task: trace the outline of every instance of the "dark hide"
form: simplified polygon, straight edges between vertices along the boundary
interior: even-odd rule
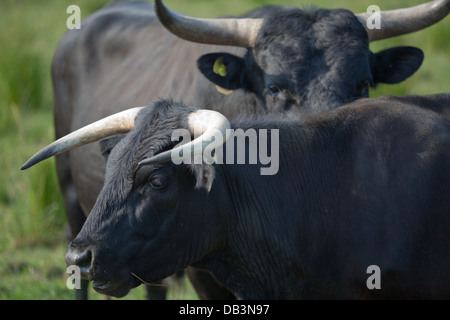
[[[186,118],[192,108],[164,101],[154,103],[139,113],[134,129],[115,145],[108,159],[104,186],[80,233],[70,245],[66,258],[67,264],[78,264],[82,269],[83,276],[93,281],[96,291],[120,297],[142,282],[152,282],[170,275],[191,265],[209,271],[238,297],[244,299],[307,299],[330,298],[347,299],[450,298],[450,232],[450,197],[450,121],[422,105],[450,105],[450,94],[425,97],[363,99],[330,112],[300,120],[294,115],[262,117],[233,121],[231,128],[279,130],[279,170],[277,174],[264,176],[260,174],[261,163],[253,164],[175,165],[171,163],[138,167],[137,162],[175,146],[170,137],[173,130],[187,127]],[[367,288],[368,267],[374,265],[380,268],[381,290]],[[196,178],[205,170],[215,170],[215,176],[210,193]]]

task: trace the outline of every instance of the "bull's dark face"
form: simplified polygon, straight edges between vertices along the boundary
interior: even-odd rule
[[[352,12],[343,9],[327,10],[303,10],[291,8],[271,7],[270,15],[266,17],[255,44],[243,58],[225,53],[216,53],[205,55],[199,59],[198,65],[203,74],[211,81],[219,86],[230,90],[243,89],[256,95],[263,109],[270,112],[277,112],[291,110],[312,114],[330,110],[342,104],[361,97],[368,97],[369,89],[379,83],[398,83],[413,74],[422,63],[423,54],[419,49],[408,47],[397,47],[374,54],[369,49],[369,43],[366,31]]]
[[[210,248],[215,246],[214,235],[218,232],[213,212],[217,212],[208,206],[207,200],[201,198],[206,196],[213,178],[213,167],[206,165],[174,165],[173,163],[139,166],[138,162],[163,150],[171,148],[174,143],[170,139],[172,131],[182,125],[166,113],[163,120],[147,107],[137,118],[134,130],[124,136],[116,136],[102,141],[101,146],[104,154],[108,155],[104,186],[80,233],[70,245],[66,257],[67,265],[79,265],[84,277],[93,281],[94,289],[102,293],[119,297],[126,295],[130,289],[142,283],[163,279],[197,260]],[[188,230],[199,230],[190,239]],[[155,110],[163,111],[165,106],[157,105]]]

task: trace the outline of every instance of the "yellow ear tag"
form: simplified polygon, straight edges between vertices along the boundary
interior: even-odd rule
[[[223,57],[219,57],[215,62],[213,68],[213,72],[216,74],[222,76],[220,77],[225,77],[226,75],[226,67],[223,62]]]

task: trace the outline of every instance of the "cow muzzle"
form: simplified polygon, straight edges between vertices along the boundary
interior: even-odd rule
[[[119,298],[124,296],[128,293],[130,289],[140,284],[140,281],[131,277],[131,272],[125,272],[125,274],[117,273],[109,269],[107,270],[103,269],[106,265],[110,266],[111,264],[104,261],[102,263],[96,260],[96,255],[98,257],[102,255],[95,247],[78,244],[75,240],[70,243],[65,259],[67,266],[77,266],[79,269],[81,279],[93,281],[92,284],[93,289],[99,293],[117,297]]]
[[[93,267],[93,253],[91,249],[86,247],[78,246],[71,242],[69,246],[68,250],[65,256],[65,259],[67,266],[77,266],[80,270],[80,274],[82,279],[88,280],[92,280],[94,274]]]

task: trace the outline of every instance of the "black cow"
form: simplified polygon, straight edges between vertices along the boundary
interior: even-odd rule
[[[169,11],[160,0],[155,0],[155,10],[160,20],[168,30],[180,37],[195,42],[225,46],[221,51],[203,55],[197,62],[199,68],[205,77],[218,86],[227,90],[244,89],[257,106],[257,111],[279,112],[292,109],[309,114],[323,112],[360,97],[368,97],[369,88],[379,83],[399,83],[414,73],[422,62],[423,54],[420,49],[411,47],[395,47],[374,54],[369,49],[369,42],[419,30],[445,17],[450,11],[450,1],[434,1],[415,7],[379,13],[382,20],[381,29],[368,29],[367,24],[371,22],[369,14],[356,14],[344,9],[318,9],[314,7],[304,9],[281,6],[265,6],[235,18],[211,19],[201,19],[182,16]],[[226,101],[226,108],[222,99],[215,96],[209,99],[213,86],[202,84],[198,89],[201,93],[196,105],[204,107],[214,105],[217,110],[229,113],[228,107],[235,105],[233,101]],[[235,56],[236,47],[246,48],[245,55],[241,51]],[[238,99],[237,106],[243,106]]]
[[[368,50],[369,41],[413,31],[437,22],[449,12],[448,1],[437,1],[407,9],[402,13],[399,21],[396,12],[383,12],[385,24],[381,30],[364,30],[366,16],[353,14],[345,10],[301,9],[276,6],[264,7],[245,14],[250,20],[238,20],[261,25],[256,39],[235,36],[229,46],[207,45],[185,41],[169,33],[157,19],[152,5],[148,2],[116,0],[112,2],[82,22],[81,30],[69,30],[59,42],[52,61],[52,74],[54,94],[55,131],[57,139],[91,122],[120,111],[131,105],[142,105],[158,97],[171,98],[203,108],[213,108],[234,119],[235,115],[283,111],[289,109],[305,113],[315,113],[331,109],[344,102],[367,96],[368,86],[381,82],[395,83],[401,81],[413,73],[422,62],[422,52],[417,48],[397,47],[374,54]],[[58,178],[71,231],[71,239],[77,235],[94,204],[104,180],[105,161],[94,144],[56,157],[56,163]],[[160,2],[156,1],[159,15],[171,30],[182,31],[182,36],[201,33],[169,22],[182,18],[164,10]],[[233,19],[216,19],[212,23],[221,25],[233,22]],[[217,90],[215,83],[234,92],[226,95]],[[231,37],[212,37],[221,44]],[[201,37],[194,40],[208,43],[212,40]],[[252,27],[240,27],[241,30],[256,30]]]
[[[246,136],[256,135],[256,139],[227,140],[226,147],[219,148],[228,124],[223,118],[218,120],[198,114],[195,109],[166,101],[157,101],[125,118],[118,131],[110,124],[107,132],[92,132],[89,127],[45,148],[25,164],[26,168],[52,155],[117,132],[131,131],[125,135],[114,136],[102,142],[103,152],[109,154],[104,186],[80,233],[70,245],[65,259],[68,265],[77,264],[98,292],[120,297],[143,281],[152,282],[168,276],[190,265],[209,271],[241,299],[360,298],[450,298],[450,196],[450,120],[423,106],[436,104],[436,110],[450,107],[450,93],[426,97],[363,99],[329,112],[300,120],[296,115],[261,117],[233,121],[230,128],[244,130]],[[216,158],[228,161],[173,164],[172,160],[183,150],[197,150],[183,145],[175,147],[173,132],[186,127],[191,133],[204,132],[193,144],[216,149]],[[268,175],[261,175],[261,166],[268,166],[263,157],[265,151],[278,156],[278,171]],[[245,146],[245,164],[231,164],[228,156],[231,152],[237,153]],[[249,164],[253,147],[260,151],[265,142],[270,147],[259,155],[260,163]],[[206,120],[199,130],[194,117]]]

